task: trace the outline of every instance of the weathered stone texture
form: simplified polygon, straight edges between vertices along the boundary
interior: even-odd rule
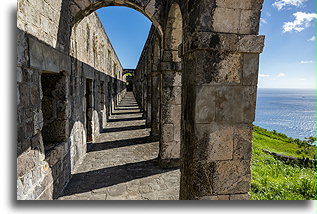
[[[125,94],[125,79],[120,61],[116,55],[99,19],[94,11],[99,8],[109,6],[126,6],[137,10],[152,20],[153,25],[133,77],[133,90],[147,125],[152,127],[152,137],[160,140],[159,159],[162,167],[173,167],[182,162],[180,199],[225,200],[249,199],[252,124],[254,120],[259,58],[264,46],[264,36],[258,36],[259,24],[263,0],[203,0],[199,1],[161,0],[123,0],[103,1],[79,0],[18,0],[17,19],[17,152],[18,159],[17,174],[17,199],[52,199],[57,197],[69,180],[71,174],[86,154],[87,141],[93,143],[108,124],[109,118]],[[109,189],[108,195],[101,196],[94,191],[83,196],[92,199],[116,199],[119,192],[134,191],[126,187]],[[158,199],[163,197],[153,194],[146,185],[141,185],[142,199]]]
[[[91,104],[93,109],[92,120],[92,134],[94,138],[98,136],[102,128],[101,124],[105,124],[97,112],[101,112],[101,92],[98,88],[101,80],[107,83],[113,79],[118,78],[116,90],[111,96],[119,101],[124,93],[122,71],[121,65],[98,18],[94,12],[73,28],[69,25],[70,15],[67,9],[67,1],[32,1],[18,1],[17,30],[17,97],[18,115],[17,119],[18,127],[18,167],[17,171],[18,177],[18,199],[51,199],[57,196],[69,180],[72,171],[78,162],[82,159],[86,152],[86,105],[85,90],[87,77],[92,78],[96,87],[91,95],[94,99]],[[86,36],[86,40],[76,34],[80,32]],[[108,92],[102,95],[108,97]],[[47,183],[47,176],[51,177]],[[86,29],[88,24],[91,29]]]

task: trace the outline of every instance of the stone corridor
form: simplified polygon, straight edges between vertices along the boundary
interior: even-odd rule
[[[87,154],[75,170],[70,181],[59,200],[177,200],[179,197],[179,179],[180,173],[178,169],[161,169],[158,165],[157,159],[159,150],[159,142],[151,139],[150,134],[150,129],[146,128],[144,120],[132,92],[128,92],[119,105],[115,108],[107,126],[102,133],[97,139],[95,143],[88,143],[87,148]]]
[[[255,115],[260,53],[264,47],[264,36],[258,35],[263,0],[193,0],[187,1],[177,0],[18,0],[17,19],[17,200],[89,199],[169,199],[192,200],[249,200],[251,174],[250,165],[252,154],[252,129]],[[96,12],[101,7],[124,6],[140,12],[153,23],[135,69],[123,67]],[[125,94],[129,89],[134,92]]]

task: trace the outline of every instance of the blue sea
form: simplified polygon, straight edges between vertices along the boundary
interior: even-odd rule
[[[302,141],[305,137],[316,136],[316,91],[313,89],[264,89],[258,88],[257,104],[255,125],[271,130],[275,130],[278,132],[283,133],[290,137],[302,139]]]

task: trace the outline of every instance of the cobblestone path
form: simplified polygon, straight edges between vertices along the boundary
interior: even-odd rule
[[[145,128],[145,121],[132,93],[128,92],[120,104],[115,110],[109,121],[108,125],[96,142],[88,144],[87,148],[88,152],[80,165],[75,169],[75,173],[67,186],[59,200],[177,200],[179,193],[179,179],[180,173],[178,169],[160,169],[157,162],[158,152],[158,142],[153,142],[150,137],[150,129]]]

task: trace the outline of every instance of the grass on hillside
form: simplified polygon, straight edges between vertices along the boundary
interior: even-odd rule
[[[253,154],[252,163],[251,200],[315,200],[316,194],[316,169],[314,168],[304,167],[296,164],[290,165],[276,159],[271,155],[264,153],[262,149],[277,153],[300,158],[314,158],[316,151],[314,146],[306,145],[307,148],[304,151],[302,146],[298,145],[298,141],[287,137],[286,135],[275,132],[271,132],[256,126],[255,125],[253,135]]]

